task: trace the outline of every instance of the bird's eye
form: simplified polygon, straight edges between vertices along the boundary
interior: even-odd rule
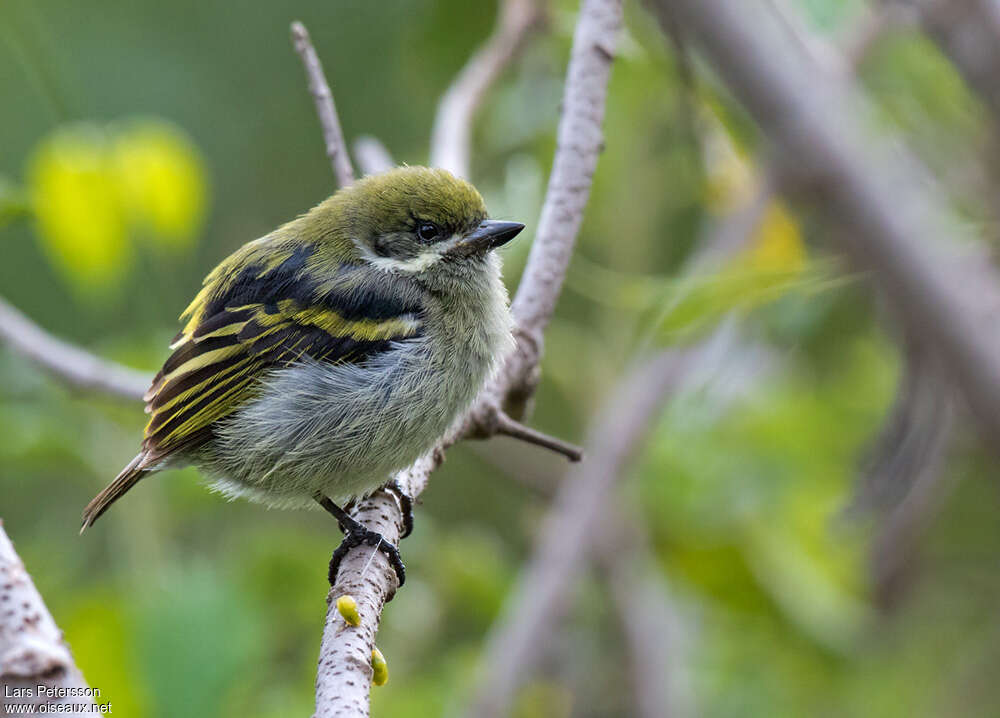
[[[417,236],[423,241],[432,241],[440,236],[441,231],[437,225],[431,222],[423,221],[417,226]]]

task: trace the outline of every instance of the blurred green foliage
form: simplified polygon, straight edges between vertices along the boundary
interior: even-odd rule
[[[869,287],[825,252],[828,227],[803,207],[772,203],[747,247],[715,272],[689,278],[679,274],[712,225],[750,199],[757,137],[742,111],[703,73],[692,86],[661,33],[637,4],[628,3],[628,34],[613,74],[606,125],[607,142],[568,283],[549,333],[535,425],[578,441],[602,399],[638,354],[693,340],[727,324],[739,340],[667,406],[625,492],[652,535],[658,570],[668,581],[685,630],[676,657],[697,714],[714,717],[833,715],[885,716],[1000,715],[1000,690],[991,679],[998,661],[996,472],[972,437],[960,436],[946,466],[952,486],[916,548],[920,566],[891,610],[876,605],[868,561],[879,524],[844,519],[860,456],[886,415],[899,371],[897,351]],[[10,0],[0,5],[0,96],[11,99],[0,113],[0,293],[47,328],[98,353],[152,372],[164,358],[177,315],[217,260],[324,198],[333,186],[316,118],[286,31],[292,18],[305,21],[327,69],[348,139],[369,132],[385,142],[399,162],[422,163],[437,98],[492,25],[493,6],[449,0],[322,3],[93,2]],[[328,517],[225,502],[201,488],[193,469],[144,483],[83,538],[76,537],[80,509],[135,452],[144,417],[139,407],[73,393],[6,350],[0,356],[0,515],[92,685],[124,716],[282,716],[310,714],[326,587],[326,562],[340,535]],[[402,546],[411,578],[387,611],[378,639],[392,676],[373,696],[375,716],[438,717],[463,705],[486,636],[530,547],[547,500],[520,478],[562,476],[559,459],[499,440],[455,448],[423,498],[414,534]],[[576,4],[558,0],[550,27],[492,92],[476,124],[473,173],[495,216],[526,221],[529,230],[504,253],[513,289],[535,227],[551,155]],[[989,127],[978,104],[934,46],[909,31],[888,38],[861,68],[883,130],[905,133],[932,168],[974,156]],[[579,588],[568,620],[544,648],[543,665],[516,701],[518,717],[632,714],[623,639],[606,591],[589,576]],[[796,4],[822,34],[837,38],[863,8],[861,1],[805,0]],[[972,223],[986,221],[984,201],[947,185]]]

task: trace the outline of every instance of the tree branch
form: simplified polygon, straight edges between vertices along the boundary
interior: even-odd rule
[[[557,135],[557,147],[536,234],[520,284],[511,307],[515,322],[516,351],[507,360],[493,388],[494,395],[505,399],[498,405],[506,407],[511,417],[521,418],[537,384],[544,331],[553,313],[581,225],[599,155],[604,146],[602,129],[609,77],[622,20],[621,0],[584,0],[574,37]]]
[[[301,22],[296,21],[291,24],[291,35],[294,47],[301,59],[307,76],[309,90],[313,97],[322,130],[327,155],[331,163],[338,187],[346,187],[354,182],[354,174],[335,107],[333,96],[323,71],[321,63],[313,46],[307,30]]]
[[[481,393],[472,410],[459,420],[437,447],[395,478],[411,497],[417,497],[442,459],[444,449],[474,432],[477,419],[499,409],[511,386],[535,385],[540,356],[541,334],[555,306],[589,192],[596,161],[603,144],[601,127],[613,53],[622,18],[621,0],[584,0],[579,15],[568,72],[553,168],[536,239],[512,309],[517,327],[518,347],[499,376]],[[317,716],[368,716],[371,674],[370,655],[383,604],[392,597],[396,587],[396,576],[380,552],[373,556],[370,547],[356,547],[346,555],[329,596],[333,600],[348,592],[356,599],[363,619],[360,627],[345,627],[331,601],[321,646],[317,680]],[[398,540],[404,519],[396,496],[385,490],[376,493],[360,506],[356,517],[391,541]]]
[[[469,177],[472,122],[476,112],[490,89],[503,72],[518,56],[531,34],[541,26],[545,18],[544,0],[502,0],[498,9],[498,19],[495,31],[486,42],[469,60],[457,76],[440,101],[432,131],[430,154],[430,166],[445,168],[460,177]]]
[[[59,711],[61,715],[85,715],[93,704],[94,690],[88,687],[81,673],[74,663],[70,650],[5,532],[0,520],[0,683],[5,689],[0,698],[0,707],[29,704],[34,707],[33,714],[41,706],[77,704],[77,710]],[[33,690],[15,698],[7,695],[28,688]],[[41,692],[38,686],[44,686],[51,691]]]
[[[890,155],[883,142],[875,141],[857,119],[868,114],[848,82],[829,82],[793,43],[785,43],[770,14],[759,8],[736,7],[724,0],[658,0],[652,5],[662,18],[673,13],[698,38],[710,60],[781,151],[787,169],[818,196],[835,221],[845,223],[849,230],[834,235],[858,267],[872,271],[896,316],[937,353],[995,446],[1000,446],[1000,334],[999,328],[1000,278],[983,256],[942,245],[941,238],[956,234],[948,210],[931,190],[934,184],[913,158],[900,150]],[[745,23],[748,15],[757,19],[752,28]]]
[[[97,391],[130,400],[140,400],[150,383],[150,377],[146,374],[103,359],[47,333],[9,303],[0,298],[0,339],[13,349],[66,383],[78,389]]]

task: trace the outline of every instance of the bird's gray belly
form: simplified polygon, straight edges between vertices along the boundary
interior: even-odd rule
[[[287,507],[311,504],[313,492],[320,491],[339,503],[371,492],[388,481],[392,473],[410,464],[436,441],[469,404],[483,382],[490,363],[479,357],[435,356],[420,340],[403,343],[363,365],[308,362],[276,371],[267,379],[259,396],[219,425],[216,435],[195,461],[214,478],[214,487],[230,496],[240,496],[271,505]]]

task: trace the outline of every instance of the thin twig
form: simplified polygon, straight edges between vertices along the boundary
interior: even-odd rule
[[[512,419],[502,412],[498,412],[495,433],[504,435],[551,450],[564,456],[572,462],[579,462],[583,457],[583,450],[577,446],[540,432]]]
[[[10,347],[66,383],[78,389],[101,392],[124,399],[140,401],[150,382],[150,377],[146,374],[100,358],[78,347],[57,338],[42,329],[9,303],[0,298],[0,339]]]
[[[75,664],[71,652],[4,530],[0,520],[0,685],[5,689],[0,698],[0,707],[6,712],[17,712],[17,708],[27,705],[31,707],[30,713],[42,712],[42,705],[50,712],[56,712],[56,704],[70,712],[59,711],[60,715],[92,715],[93,693]],[[39,691],[40,686],[53,690]],[[70,711],[73,703],[80,707]]]
[[[431,137],[430,162],[432,166],[444,168],[461,177],[469,177],[472,122],[477,111],[491,87],[505,70],[518,56],[532,33],[541,26],[545,16],[542,0],[503,0],[498,9],[498,20],[495,31],[481,48],[471,57],[443,96],[439,104]]]
[[[542,332],[555,306],[589,192],[598,156],[603,145],[602,126],[609,74],[622,17],[622,0],[585,0],[579,15],[567,77],[553,169],[543,207],[540,228],[512,308],[517,327],[518,346],[499,378],[482,392],[471,412],[460,420],[437,447],[395,478],[412,497],[420,495],[443,456],[443,450],[461,437],[475,433],[472,424],[484,406],[501,406],[511,387],[525,386],[537,372]],[[328,595],[332,599],[350,591],[358,603],[363,625],[357,628],[346,627],[335,609],[328,610],[322,642],[317,677],[317,716],[368,716],[371,674],[370,659],[374,636],[383,606],[396,590],[396,575],[379,552],[374,558],[361,547],[350,550],[340,565],[337,582]],[[398,540],[403,524],[402,510],[393,492],[379,491],[362,504],[356,517],[393,542]],[[371,561],[367,574],[363,569]]]
[[[301,22],[296,21],[291,24],[291,32],[294,48],[301,58],[308,80],[308,88],[313,97],[317,113],[321,126],[326,149],[338,186],[342,188],[350,185],[355,181],[354,173],[335,107],[333,96],[323,71],[321,63],[310,39],[309,33]]]

